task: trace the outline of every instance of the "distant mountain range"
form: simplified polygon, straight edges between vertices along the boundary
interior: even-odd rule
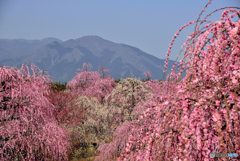
[[[129,77],[133,77],[140,78],[141,80],[145,78],[143,73],[148,71],[152,74],[152,79],[156,79],[160,80],[163,79],[163,75],[165,59],[160,59],[144,52],[137,48],[127,45],[114,43],[97,36],[85,36],[78,39],[71,39],[64,42],[55,38],[48,38],[41,40],[32,40],[16,39],[12,40],[4,39],[0,39],[0,66],[4,65],[5,66],[19,67],[24,63],[28,62],[32,63],[42,70],[47,70],[49,74],[54,77],[54,81],[70,81],[76,74],[78,68],[82,68],[83,63],[90,63],[93,67],[90,71],[98,71],[100,66],[105,67],[109,69],[109,74],[115,79],[119,79]],[[170,73],[173,65],[176,61],[169,60],[167,73]],[[186,73],[182,76],[185,77]]]

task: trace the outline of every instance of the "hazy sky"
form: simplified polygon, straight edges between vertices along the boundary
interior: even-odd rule
[[[96,35],[113,42],[118,43],[122,43],[136,47],[143,51],[162,59],[166,59],[167,50],[172,38],[179,28],[190,21],[196,21],[200,12],[208,2],[208,0],[120,0],[0,0],[0,39],[14,39],[18,38],[29,39],[42,39],[48,37],[54,37],[65,41],[69,39],[76,39],[88,35]],[[214,10],[225,6],[236,7],[240,7],[240,0],[213,0],[201,18],[203,18],[208,14]],[[186,30],[180,33],[170,55],[170,59],[175,60],[187,35],[193,32],[195,26],[184,29]],[[222,10],[216,14],[212,15],[209,20],[214,21],[219,20]]]

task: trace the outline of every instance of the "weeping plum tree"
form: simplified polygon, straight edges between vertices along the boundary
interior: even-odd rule
[[[101,104],[103,104],[105,100],[105,96],[111,93],[114,88],[115,88],[117,84],[114,80],[110,75],[106,75],[106,72],[109,70],[106,68],[101,67],[99,70],[99,73],[101,73],[101,77],[95,80],[95,83],[86,90],[86,95],[95,97],[99,100]]]
[[[13,67],[5,67],[0,68],[0,160],[16,160],[14,159],[23,160],[47,160],[51,158],[53,160],[67,160],[67,153],[71,148],[68,131],[60,127],[53,114],[54,107],[44,95],[49,93],[49,78],[38,73],[38,69],[32,63],[31,68],[33,72],[33,76],[30,76],[28,66],[23,64],[20,70]]]
[[[145,81],[153,80],[151,79],[151,75],[150,72],[146,72],[142,74],[146,77],[146,80]],[[143,80],[144,82],[144,79]]]
[[[112,93],[111,93],[105,97],[105,103],[110,107],[108,108],[112,107],[112,110],[115,111],[121,111],[124,117],[122,120],[131,120],[133,119],[131,115],[132,112],[134,108],[138,103],[147,99],[150,94],[151,96],[151,87],[147,84],[146,84],[135,78],[125,78],[127,79],[122,79],[118,84],[113,90]]]
[[[53,89],[52,88],[48,94],[45,94],[46,97],[50,99],[50,101],[55,107],[54,111],[54,115],[60,125],[63,125],[68,126],[74,124],[76,124],[82,121],[83,110],[79,109],[75,102],[77,98],[77,96],[73,95],[68,91],[58,91]]]
[[[108,75],[106,75],[107,70],[108,72],[107,68],[105,68],[101,67],[98,72],[91,72],[87,70],[92,67],[91,64],[88,64],[84,63],[83,65],[83,69],[78,69],[80,72],[76,74],[76,76],[68,83],[67,87],[71,88],[73,90],[71,90],[73,95],[86,95],[98,98],[98,101],[99,99],[101,103],[103,103],[105,96],[110,93],[116,85],[117,83],[116,84],[113,78],[112,78]],[[101,75],[99,74],[100,72],[101,74]]]
[[[240,14],[239,7],[226,7],[216,10],[209,14],[200,22],[200,17],[205,8],[212,2],[210,0],[202,11],[197,20],[184,25],[174,36],[167,53],[167,59],[165,65],[166,70],[171,47],[175,39],[181,30],[190,25],[196,23],[195,31],[189,37],[184,44],[187,48],[182,47],[181,51],[185,51],[184,57],[180,62],[181,72],[176,74],[174,65],[170,78],[177,83],[173,84],[178,89],[175,95],[168,95],[165,101],[159,104],[157,102],[155,107],[147,109],[139,119],[137,124],[130,135],[127,146],[118,159],[119,160],[210,160],[210,153],[235,153],[240,154],[240,122],[239,118],[240,110],[240,69],[239,65],[240,55]],[[222,17],[215,23],[205,20],[212,14],[223,9]],[[179,81],[184,70],[187,70],[187,76],[181,81]],[[200,28],[203,23],[207,23],[201,30]],[[183,62],[188,56],[190,61]],[[141,128],[141,134],[135,134]],[[147,119],[148,123],[143,121]],[[233,21],[234,17],[236,21]]]
[[[96,72],[90,72],[88,71],[92,66],[89,64],[84,63],[83,65],[83,69],[76,69],[80,72],[76,74],[74,78],[69,82],[68,81],[67,87],[72,89],[72,93],[75,95],[79,95],[83,94],[86,89],[92,85],[95,81],[95,80],[99,78],[99,74]]]

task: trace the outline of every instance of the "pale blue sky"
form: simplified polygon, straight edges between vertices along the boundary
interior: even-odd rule
[[[180,27],[189,22],[197,20],[199,14],[209,0],[120,0],[0,0],[0,39],[14,39],[18,38],[31,39],[42,39],[48,37],[54,37],[65,41],[69,39],[76,39],[88,35],[96,35],[113,42],[118,43],[122,43],[136,47],[144,51],[161,59],[165,59],[169,45],[173,36]],[[209,13],[216,9],[227,6],[234,7],[240,7],[240,0],[213,0],[211,5],[209,5],[202,17],[203,19]],[[170,60],[175,60],[187,36],[193,31],[194,27],[188,27],[184,32],[180,33],[170,55]],[[215,21],[219,19],[221,12],[210,17],[210,20]]]

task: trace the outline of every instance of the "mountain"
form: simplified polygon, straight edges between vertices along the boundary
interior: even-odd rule
[[[53,41],[47,44],[36,49],[35,46],[29,46],[29,51],[26,55],[20,54],[17,56],[2,60],[0,57],[0,65],[13,66],[19,67],[23,63],[31,62],[41,69],[44,70],[48,70],[49,75],[53,76],[55,81],[70,81],[76,74],[78,68],[82,68],[83,63],[90,63],[93,67],[90,71],[98,71],[100,66],[105,67],[109,69],[109,74],[115,79],[130,77],[134,77],[142,79],[145,78],[143,73],[148,71],[152,74],[152,79],[163,79],[163,75],[165,60],[157,58],[140,50],[140,49],[127,45],[114,43],[97,36],[85,36],[78,39],[73,40],[73,39],[63,42],[59,41]],[[167,72],[169,73],[171,72],[171,68],[175,61],[169,60]],[[13,48],[8,48],[8,52],[12,52]],[[6,50],[6,48],[1,50]]]
[[[54,38],[44,38],[46,39],[38,40],[33,40],[15,39],[11,40],[7,39],[0,39],[0,62],[10,62],[8,63],[1,63],[4,64],[8,64],[15,59],[19,58],[20,57],[28,55],[33,53],[38,49],[54,41],[61,43],[62,41],[58,39]]]

